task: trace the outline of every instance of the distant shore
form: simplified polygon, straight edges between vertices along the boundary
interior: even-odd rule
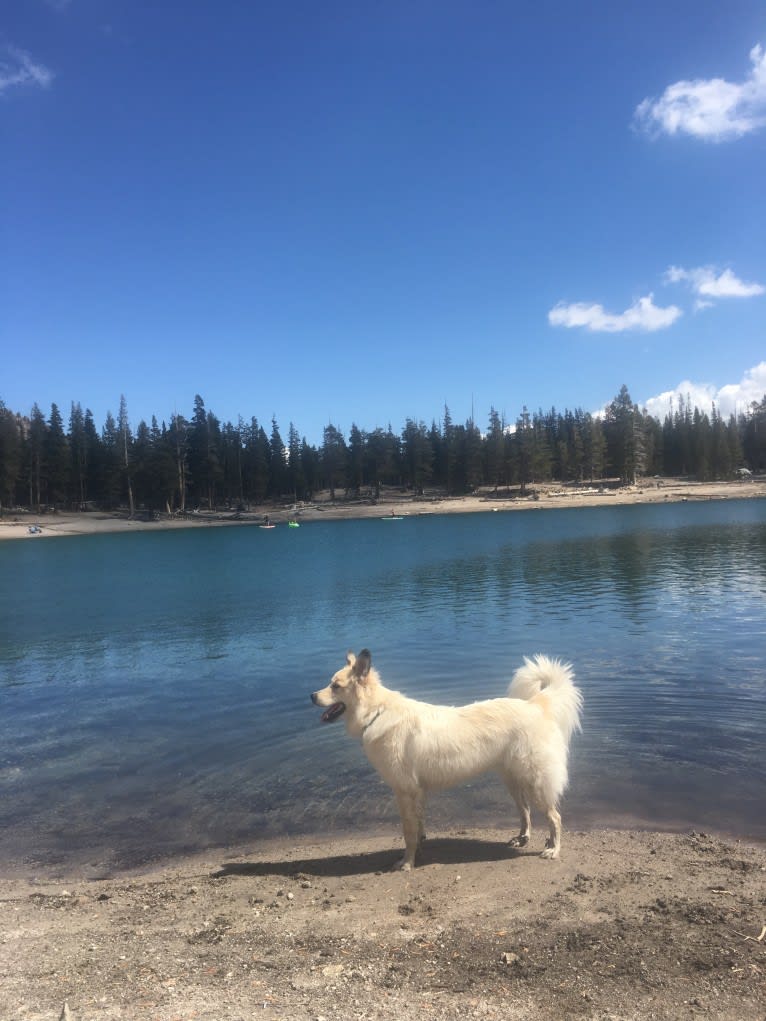
[[[304,523],[320,520],[337,520],[464,513],[527,511],[555,508],[627,505],[709,500],[766,498],[766,480],[697,483],[678,479],[652,479],[635,486],[565,486],[552,484],[533,487],[523,498],[517,490],[488,491],[475,495],[458,497],[434,496],[415,497],[397,491],[385,493],[380,500],[330,500],[328,492],[321,494],[312,502],[293,506],[263,505],[246,513],[200,511],[171,516],[139,514],[133,518],[121,511],[57,512],[38,514],[25,511],[6,511],[0,517],[0,539],[19,539],[38,540],[42,538],[119,532],[160,531],[183,528],[260,526],[267,517],[276,526],[285,525],[291,520]]]

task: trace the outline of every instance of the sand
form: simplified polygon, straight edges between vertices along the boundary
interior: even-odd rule
[[[210,852],[144,873],[128,873],[93,880],[58,870],[0,879],[3,926],[0,935],[0,1017],[5,1021],[114,1021],[208,1021],[358,1019],[475,1019],[558,1021],[565,1018],[760,1021],[766,1016],[766,858],[763,849],[701,833],[679,835],[624,831],[565,832],[561,861],[543,861],[535,851],[510,852],[504,831],[452,831],[428,839],[420,866],[408,874],[388,870],[402,848],[398,836],[253,843],[249,848]]]

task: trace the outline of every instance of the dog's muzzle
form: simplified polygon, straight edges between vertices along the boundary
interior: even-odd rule
[[[346,708],[345,704],[341,702],[336,702],[329,706],[321,716],[321,722],[326,723],[332,722],[342,716]],[[321,706],[321,704],[318,700],[317,693],[312,693],[310,697],[314,705]]]

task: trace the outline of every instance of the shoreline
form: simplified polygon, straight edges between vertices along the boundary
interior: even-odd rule
[[[82,853],[66,858],[60,855],[49,858],[17,858],[0,862],[0,884],[27,884],[31,886],[147,880],[178,871],[198,870],[216,861],[237,861],[253,856],[266,859],[279,859],[305,855],[314,850],[342,847],[349,856],[364,858],[364,847],[373,846],[379,850],[383,871],[391,871],[403,852],[403,842],[398,819],[392,819],[390,824],[380,823],[355,830],[349,829],[306,831],[293,834],[272,834],[231,843],[226,842],[144,855],[117,861],[93,861],[93,854]],[[698,831],[688,823],[660,823],[643,820],[640,816],[627,812],[620,816],[612,814],[600,821],[575,820],[571,829],[563,826],[564,842],[573,834],[586,838],[595,833],[604,833],[673,840],[685,838]],[[432,848],[449,837],[470,837],[474,834],[494,834],[493,838],[505,847],[514,830],[513,819],[503,829],[484,822],[470,823],[458,829],[429,828],[428,847]],[[766,837],[707,827],[703,834],[722,843],[746,846],[764,855],[764,871],[766,871]],[[525,854],[537,854],[533,846],[542,839],[544,820],[533,819],[534,838]]]
[[[669,479],[660,481],[650,480],[636,486],[614,488],[578,487],[550,485],[536,487],[534,495],[523,497],[489,493],[471,496],[414,498],[397,492],[385,495],[377,504],[370,501],[330,501],[327,494],[311,503],[290,508],[279,505],[265,505],[256,512],[237,514],[230,512],[191,512],[182,517],[162,517],[157,520],[130,518],[123,512],[58,512],[39,515],[27,511],[4,512],[0,519],[0,540],[19,539],[35,540],[50,537],[133,532],[153,532],[204,527],[258,527],[267,515],[276,526],[284,526],[294,517],[300,524],[323,520],[380,519],[395,514],[404,517],[453,514],[529,511],[557,508],[589,508],[599,506],[628,506],[663,503],[766,498],[766,480],[699,483]],[[41,530],[32,535],[29,529],[36,526]]]
[[[119,1021],[233,1021],[256,1016],[272,1021],[315,1021],[319,1019],[485,1021],[558,1021],[562,1017],[640,1019],[716,1018],[761,1021],[766,1010],[766,858],[762,848],[697,832],[680,834],[627,830],[566,831],[560,861],[541,860],[542,832],[538,829],[528,850],[509,851],[507,829],[455,829],[430,836],[417,869],[408,873],[389,870],[402,845],[393,834],[260,842],[235,850],[207,851],[151,871],[98,879],[0,878],[0,893],[8,923],[0,940],[0,993],[9,1021]]]

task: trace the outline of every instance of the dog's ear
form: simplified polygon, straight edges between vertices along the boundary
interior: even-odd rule
[[[361,650],[356,659],[354,667],[354,672],[358,680],[362,681],[366,680],[370,670],[371,664],[371,652],[366,648]]]
[[[353,668],[355,664],[356,660],[355,654],[350,650],[347,652],[346,659],[347,665]]]

